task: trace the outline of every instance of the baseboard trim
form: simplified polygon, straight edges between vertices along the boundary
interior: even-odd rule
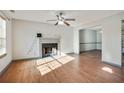
[[[12,62],[12,60],[0,73],[0,77],[7,71]]]
[[[102,61],[102,62],[110,65],[113,66],[121,68],[122,66],[112,63],[106,61]]]
[[[92,49],[94,50],[90,50],[80,51],[80,53],[87,52],[98,51],[103,51],[99,49]]]
[[[25,61],[30,60],[41,59],[43,57],[35,57],[31,58],[27,58],[19,59],[12,60],[13,62],[20,61]]]
[[[66,53],[67,55],[72,54],[76,54],[73,52],[69,52],[71,53]]]

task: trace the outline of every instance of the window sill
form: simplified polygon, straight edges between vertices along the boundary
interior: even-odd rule
[[[0,55],[0,59],[6,56],[8,54],[5,53]]]

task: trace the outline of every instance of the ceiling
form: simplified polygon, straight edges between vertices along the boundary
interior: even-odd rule
[[[113,14],[117,14],[123,12],[124,12],[124,11],[120,10],[122,11],[118,10],[63,10],[64,14],[63,16],[66,18],[74,18],[77,20],[73,22],[68,21],[70,22],[69,23],[72,25],[70,26],[78,26],[78,25],[87,23],[97,20],[110,16],[115,15]],[[47,22],[46,20],[52,19],[56,19],[56,14],[61,11],[57,10],[15,10],[15,13],[13,13],[7,10],[3,11],[5,12],[14,19],[18,19],[27,20],[41,22],[46,23],[55,24],[55,22]]]
[[[101,31],[102,30],[102,26],[98,25],[96,26],[95,26],[87,28],[85,29],[96,31]]]

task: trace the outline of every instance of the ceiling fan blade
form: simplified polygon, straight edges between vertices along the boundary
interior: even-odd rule
[[[52,21],[58,21],[55,19],[51,20],[47,20],[47,22]]]
[[[8,10],[12,13],[15,13],[15,10]]]
[[[75,19],[71,18],[67,18],[64,20],[69,21],[75,21]]]
[[[63,21],[65,25],[66,24],[68,26],[70,26],[70,24],[65,21]]]
[[[54,24],[54,25],[58,25],[58,22]]]
[[[58,20],[59,20],[60,16],[58,15],[56,15]]]

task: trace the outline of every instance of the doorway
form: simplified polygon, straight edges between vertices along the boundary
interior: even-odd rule
[[[124,20],[122,20],[121,25],[122,25],[121,28],[122,26],[121,31],[121,42],[122,46],[121,44],[122,54],[122,66],[124,66]]]
[[[81,29],[79,32],[79,42],[80,46],[79,44],[80,54],[84,55],[87,54],[93,56],[91,57],[95,56],[99,56],[97,57],[101,58],[102,48],[102,27],[100,26],[92,26],[94,27],[84,28],[86,29]]]

